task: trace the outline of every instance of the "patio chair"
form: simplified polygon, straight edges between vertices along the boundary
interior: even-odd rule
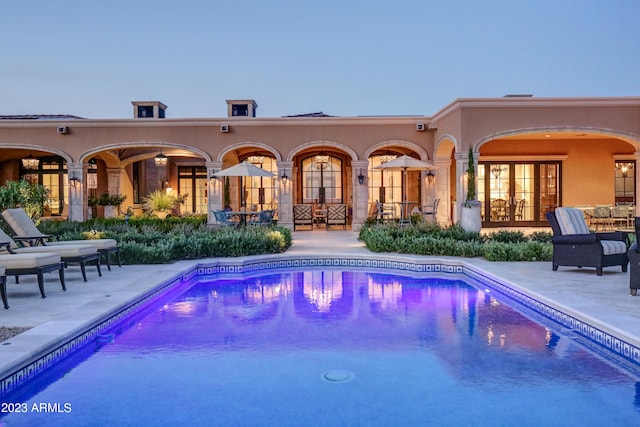
[[[582,212],[576,208],[560,207],[546,214],[547,219],[552,227],[553,233],[552,241],[553,245],[553,271],[557,271],[559,266],[595,267],[598,276],[602,275],[603,267],[620,265],[623,272],[627,271],[628,262],[626,236],[624,232],[590,233]]]
[[[72,264],[79,264],[84,282],[87,282],[86,265],[88,262],[95,261],[96,266],[99,276],[101,276],[100,254],[95,246],[78,244],[70,245],[59,245],[33,246],[21,247],[0,228],[0,242],[2,242],[2,247],[0,247],[0,254],[13,254],[52,253],[58,255],[65,266]]]
[[[613,220],[611,216],[611,207],[607,205],[596,205],[591,215],[590,224],[594,226],[596,231],[602,226],[603,230],[608,230],[612,228],[613,224]]]
[[[112,254],[117,256],[118,267],[122,267],[120,252],[120,248],[115,239],[89,239],[83,240],[53,241],[54,236],[41,233],[26,212],[20,208],[12,208],[2,212],[3,218],[15,234],[14,240],[19,240],[26,243],[31,246],[41,245],[45,246],[76,245],[88,245],[96,247],[101,257],[105,258],[108,270],[111,270],[111,263],[110,258]]]
[[[297,204],[293,206],[293,226],[295,232],[296,226],[307,225],[313,229],[313,212],[311,204]]]
[[[20,254],[0,255],[0,268],[4,268],[4,274],[8,276],[15,276],[15,282],[19,284],[19,276],[36,274],[39,289],[42,299],[46,298],[44,287],[44,273],[52,272],[58,270],[60,281],[63,291],[66,291],[64,276],[64,264],[58,255],[51,253],[22,253]],[[6,284],[0,287],[1,296],[5,309],[9,308],[6,291]]]
[[[273,219],[275,214],[275,210],[264,210],[257,213],[250,218],[248,224],[256,226],[269,226],[273,224]]]
[[[438,197],[437,199],[435,199],[432,205],[423,206],[422,211],[422,215],[425,221],[426,221],[427,217],[431,217],[431,222],[435,223],[437,220],[437,213],[440,200]]]
[[[214,210],[216,211],[212,211],[216,220],[216,224],[222,227],[230,227],[238,225],[238,223],[231,220],[230,216],[228,215],[227,211],[221,210]]]
[[[635,217],[634,222],[636,241],[629,249],[627,252],[630,264],[629,284],[630,288],[630,295],[636,296],[640,287],[640,249],[639,245],[640,241],[640,217]]]
[[[342,225],[346,231],[347,219],[347,205],[343,204],[331,204],[327,206],[327,229],[332,225]]]
[[[386,205],[376,200],[377,216],[377,220],[384,223],[391,219],[395,218],[395,211],[393,205]]]

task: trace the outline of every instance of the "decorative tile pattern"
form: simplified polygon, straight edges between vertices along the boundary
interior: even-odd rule
[[[541,317],[552,321],[559,325],[565,335],[579,336],[640,367],[640,348],[587,323],[572,315],[561,311],[543,302],[537,300],[519,291],[500,280],[468,267],[453,262],[449,264],[435,262],[401,261],[382,258],[356,258],[335,256],[335,257],[280,258],[276,260],[217,260],[207,264],[201,264],[191,270],[182,272],[172,280],[162,283],[139,300],[90,327],[85,332],[49,351],[27,365],[17,369],[11,374],[0,380],[0,394],[3,394],[21,384],[81,347],[98,339],[104,332],[151,303],[166,292],[181,284],[199,279],[213,279],[235,274],[315,267],[335,267],[343,269],[388,270],[392,272],[439,273],[467,279],[477,287],[500,293],[533,313],[533,317]]]

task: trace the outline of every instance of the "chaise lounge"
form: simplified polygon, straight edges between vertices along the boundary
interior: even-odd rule
[[[627,271],[628,262],[626,236],[623,232],[590,233],[582,212],[575,208],[560,207],[545,214],[553,231],[553,271],[557,271],[559,266],[595,267],[598,276],[603,275],[603,267],[616,266],[621,266],[623,272]]]
[[[108,270],[111,270],[110,256],[113,254],[117,256],[118,266],[121,267],[120,249],[115,239],[93,239],[81,240],[59,241],[50,241],[54,236],[41,233],[28,215],[22,208],[13,208],[2,211],[2,216],[6,222],[16,235],[15,240],[19,240],[26,243],[30,246],[36,246],[40,245],[45,246],[79,245],[87,245],[94,246],[98,251],[101,257],[105,258]]]
[[[0,254],[17,254],[52,253],[58,255],[65,266],[72,264],[79,264],[81,269],[83,280],[87,283],[86,268],[87,262],[95,261],[96,266],[99,276],[101,276],[100,254],[95,246],[79,244],[36,246],[19,247],[14,240],[9,237],[1,228],[0,230],[0,240],[2,247],[0,247]]]
[[[63,291],[66,291],[64,275],[64,264],[58,255],[51,253],[24,253],[20,254],[0,255],[0,268],[4,268],[5,275],[10,276],[15,276],[16,283],[19,283],[19,276],[36,274],[40,293],[42,298],[46,298],[44,287],[44,273],[58,271],[61,284]],[[6,285],[0,287],[0,293],[5,309],[9,308],[6,290]],[[1,242],[0,246],[6,246],[10,243]]]

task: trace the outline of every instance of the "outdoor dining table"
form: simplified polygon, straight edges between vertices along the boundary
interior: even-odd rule
[[[260,213],[257,211],[226,211],[227,216],[230,217],[236,216],[239,218],[238,225],[239,225],[243,226],[247,224],[247,218],[253,216],[253,215],[257,215]]]
[[[411,225],[411,218],[409,212],[411,205],[418,205],[418,202],[412,201],[408,201],[404,201],[394,202],[399,205],[400,213],[400,219],[399,223],[402,227],[402,225]]]

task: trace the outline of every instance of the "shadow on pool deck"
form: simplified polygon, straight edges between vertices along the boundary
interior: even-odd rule
[[[162,281],[170,278],[202,261],[196,260],[163,265],[129,265],[103,272],[102,278],[88,271],[89,282],[83,283],[78,266],[67,269],[67,292],[62,292],[56,275],[47,273],[45,283],[47,298],[43,300],[39,296],[35,277],[22,277],[19,285],[14,284],[13,278],[7,278],[10,310],[0,310],[0,327],[33,327],[48,322],[45,328],[38,328],[40,334],[44,330],[53,339],[58,329],[81,328],[85,324],[140,294]],[[609,326],[612,331],[621,331],[632,342],[640,346],[640,297],[629,296],[629,273],[621,273],[619,268],[605,268],[603,276],[598,277],[592,268],[581,269],[562,267],[553,273],[550,262],[490,262],[480,259],[462,259],[467,263],[505,280],[536,296],[551,300],[589,319],[594,319]],[[357,239],[358,233],[351,231],[315,229],[311,231],[297,231],[293,233],[293,245],[286,253],[292,255],[371,255],[376,257],[385,256],[396,260],[421,259],[426,257],[401,254],[373,254]],[[0,366],[4,352],[26,351],[27,341],[23,340],[17,346],[0,346]],[[444,260],[452,258],[437,257]]]

